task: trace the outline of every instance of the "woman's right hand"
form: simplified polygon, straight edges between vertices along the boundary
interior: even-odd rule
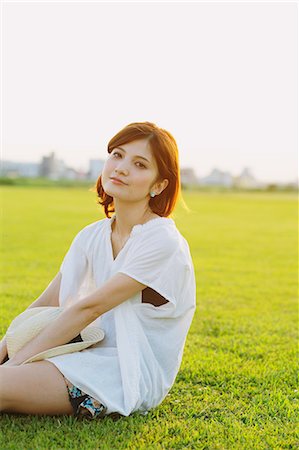
[[[46,306],[59,306],[59,295],[60,287],[62,276],[61,272],[59,271],[54,278],[49,284],[45,290],[27,309],[35,307]],[[8,360],[8,356],[7,345],[5,335],[0,343],[0,365],[4,364]]]

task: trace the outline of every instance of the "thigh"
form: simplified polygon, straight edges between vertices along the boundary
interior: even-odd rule
[[[26,414],[49,415],[73,415],[73,410],[69,398],[66,383],[62,374],[55,365],[47,361],[37,361],[20,366],[10,367],[0,366],[0,377],[1,403],[2,401],[1,410],[5,412],[13,412]]]

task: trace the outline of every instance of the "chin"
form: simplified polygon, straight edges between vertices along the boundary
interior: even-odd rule
[[[115,195],[115,192],[112,190],[108,188],[109,189],[105,189],[103,186],[103,188],[106,194],[112,197],[116,196]]]
[[[110,197],[117,198],[121,197],[120,193],[116,191],[117,190],[109,187],[107,187],[107,189],[102,185],[104,190],[106,194],[110,196]]]

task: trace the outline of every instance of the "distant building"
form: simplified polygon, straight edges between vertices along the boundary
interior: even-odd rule
[[[68,169],[65,165],[65,163],[61,160],[56,159],[55,154],[54,152],[51,152],[49,156],[46,156],[42,157],[42,160],[40,166],[40,176],[55,180],[62,178],[65,178],[65,175],[68,170]]]
[[[98,159],[90,159],[88,172],[72,168],[65,165],[64,161],[55,157],[55,153],[51,152],[48,156],[43,156],[40,163],[26,162],[18,162],[6,160],[0,161],[0,177],[16,178],[21,177],[35,178],[40,176],[54,180],[64,179],[73,180],[81,180],[96,181],[101,174],[106,160]],[[241,174],[237,176],[232,176],[229,172],[220,170],[215,168],[206,177],[197,177],[192,167],[180,168],[181,188],[189,186],[192,188],[199,186],[233,187],[243,189],[252,189],[256,188],[261,189],[298,189],[298,178],[283,183],[275,182],[268,183],[259,181],[255,178],[250,169],[246,167],[242,170]]]
[[[234,186],[240,188],[256,188],[261,187],[261,183],[257,181],[250,171],[249,168],[245,168],[239,176],[234,177]]]
[[[221,171],[216,168],[211,171],[211,173],[207,176],[199,179],[199,184],[205,186],[220,186],[231,187],[233,184],[233,179],[232,175],[228,172]]]
[[[87,174],[87,178],[92,180],[96,181],[101,174],[105,163],[105,160],[97,159],[92,159],[90,160],[89,161],[89,170]]]
[[[199,184],[198,183],[198,179],[195,173],[193,168],[181,168],[180,170],[181,184],[182,186],[186,186],[190,185],[190,186]]]
[[[5,177],[13,178],[24,177],[39,177],[39,169],[40,165],[39,163],[23,162],[18,162],[3,160],[0,166],[0,176]]]
[[[66,167],[63,173],[63,178],[66,179],[71,180],[75,180],[82,177],[79,176],[79,175],[78,171],[72,168],[68,167]]]

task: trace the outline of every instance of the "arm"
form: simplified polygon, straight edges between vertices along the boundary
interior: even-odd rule
[[[27,309],[35,307],[44,306],[59,306],[59,293],[62,275],[60,271],[57,274],[47,287],[43,292]]]
[[[59,293],[62,275],[60,271],[57,274],[47,287],[43,292],[27,309],[35,307],[46,306],[59,306]],[[0,343],[0,365],[5,361],[8,356],[7,350],[6,337],[4,336]]]
[[[71,340],[76,336],[88,325],[101,315],[120,304],[146,287],[147,286],[126,275],[121,273],[117,273],[93,293],[77,302],[63,311],[54,322],[50,324],[40,333],[28,343],[10,360],[5,363],[5,365],[19,365],[32,356],[53,347],[65,344]]]

